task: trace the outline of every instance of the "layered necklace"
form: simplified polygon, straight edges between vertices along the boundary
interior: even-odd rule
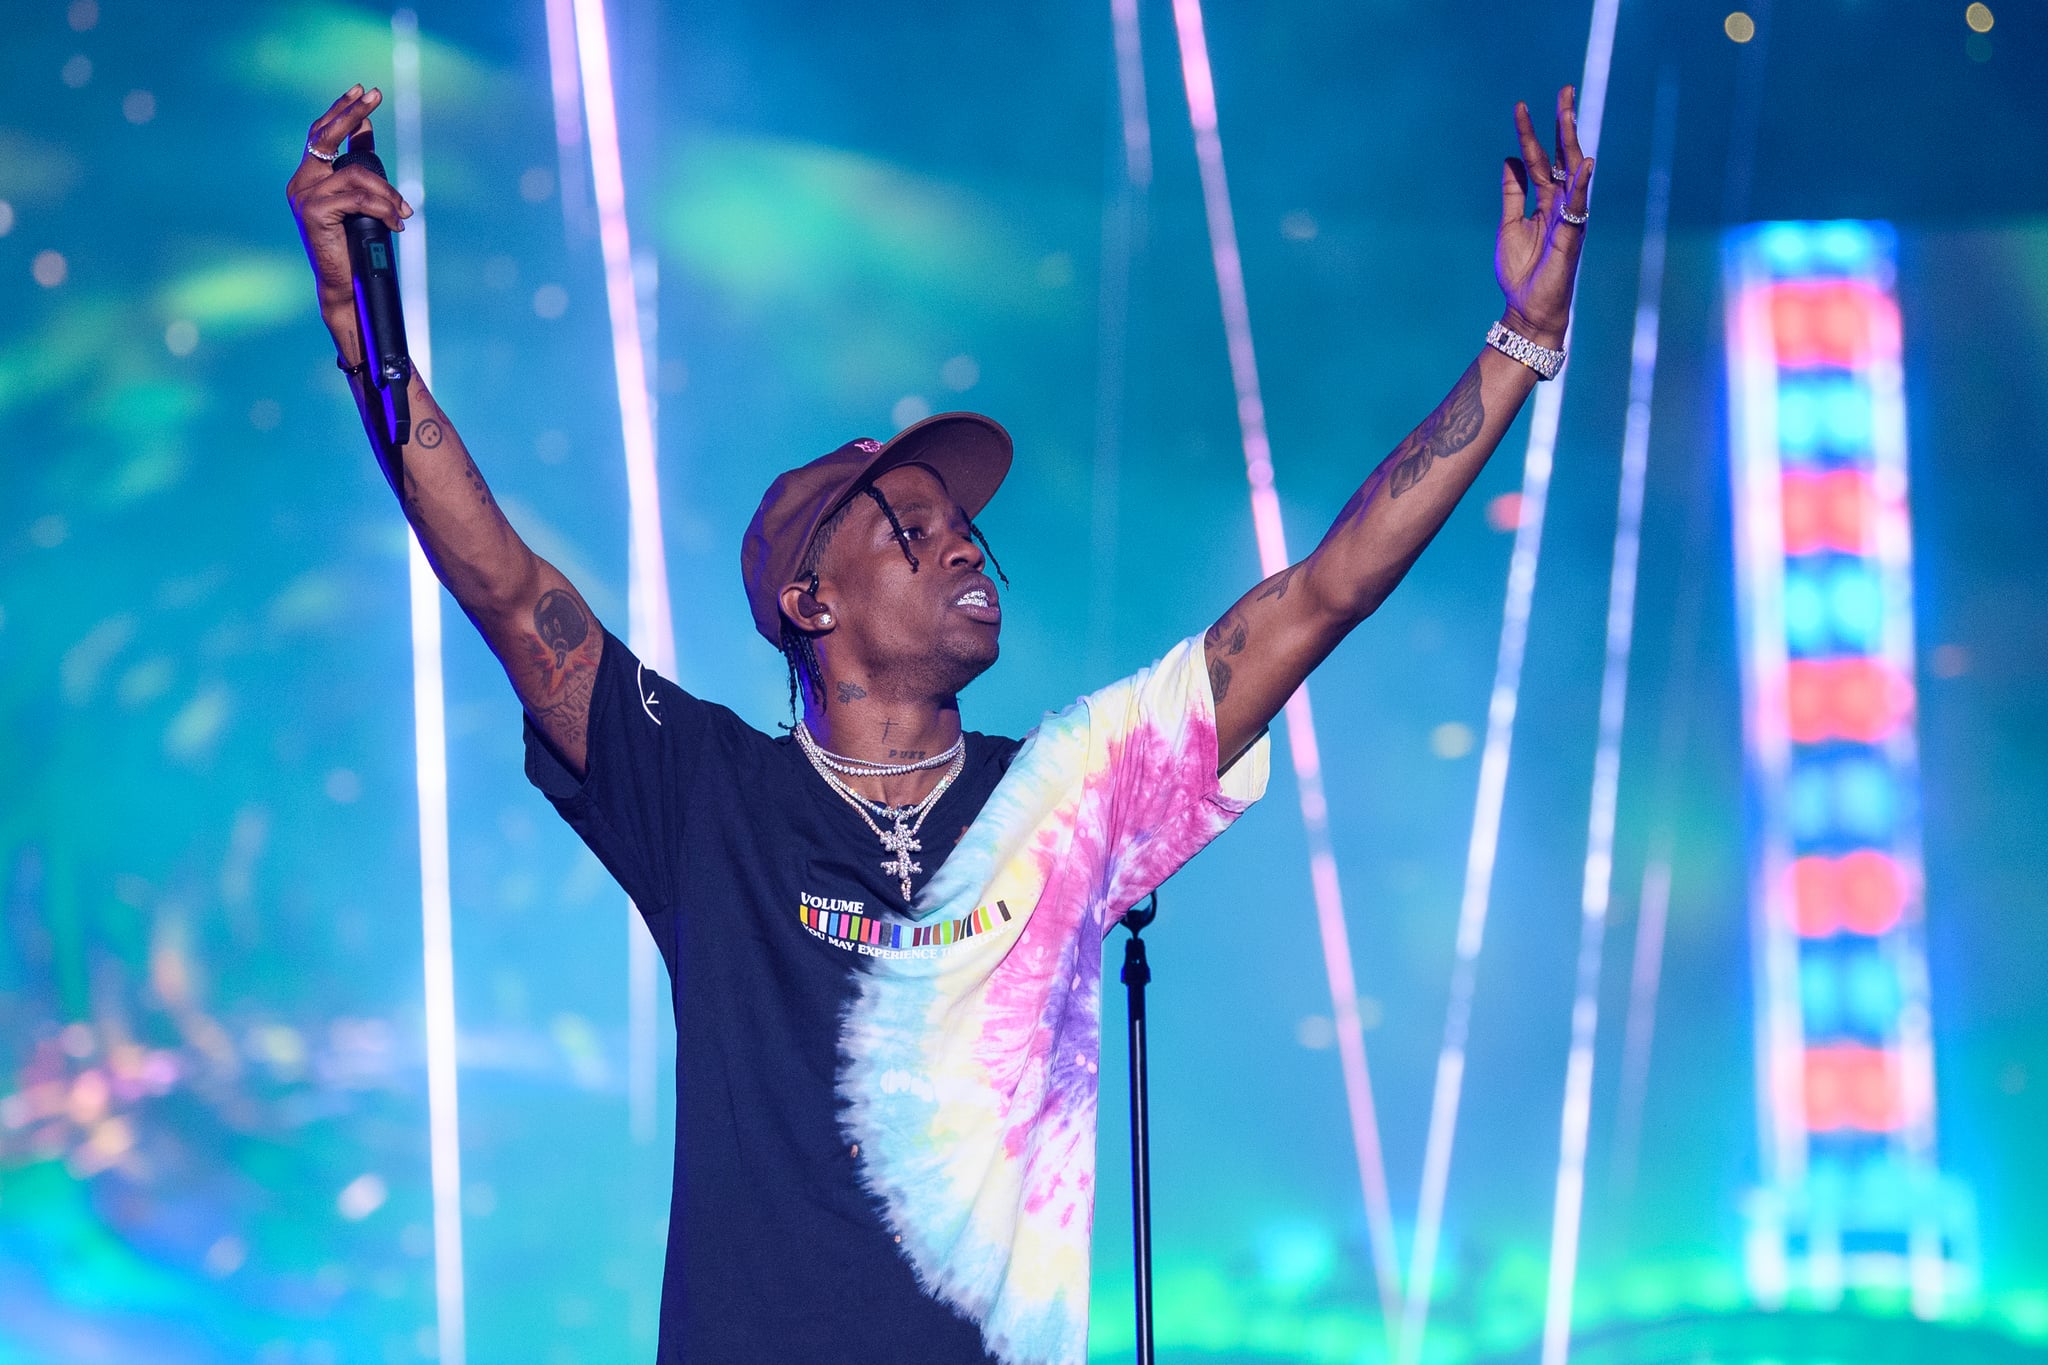
[[[900,764],[877,764],[832,753],[820,745],[800,720],[793,733],[811,765],[834,791],[859,814],[891,857],[880,864],[884,873],[898,878],[906,907],[911,899],[911,875],[924,869],[910,856],[923,848],[916,836],[929,812],[965,768],[964,734],[944,751],[919,761]],[[898,807],[872,801],[852,789],[841,777],[890,777],[943,767],[947,770],[930,792],[916,804]],[[890,821],[891,828],[883,830],[881,820]]]

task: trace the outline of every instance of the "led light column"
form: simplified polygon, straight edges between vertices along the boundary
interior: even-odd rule
[[[1725,243],[1734,525],[1750,815],[1750,884],[1763,1185],[1750,1198],[1745,1265],[1759,1301],[1831,1307],[1849,1291],[1905,1292],[1916,1315],[1932,1319],[1976,1288],[1976,1250],[1969,1192],[1938,1173],[1920,840],[1909,531],[1900,320],[1894,289],[1895,239],[1886,224],[1773,223],[1735,230]]]

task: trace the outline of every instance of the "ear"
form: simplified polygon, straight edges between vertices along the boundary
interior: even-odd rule
[[[815,635],[828,633],[837,626],[837,616],[814,595],[814,591],[808,584],[799,583],[786,586],[780,593],[779,604],[784,616],[802,632]]]

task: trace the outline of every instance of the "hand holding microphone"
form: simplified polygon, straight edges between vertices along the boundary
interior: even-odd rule
[[[379,401],[382,435],[397,447],[411,439],[407,390],[412,371],[406,344],[393,237],[413,211],[389,182],[374,151],[368,116],[381,100],[380,92],[354,86],[311,126],[303,159],[286,187],[315,276],[323,317],[334,337],[343,369],[362,373],[367,390]]]

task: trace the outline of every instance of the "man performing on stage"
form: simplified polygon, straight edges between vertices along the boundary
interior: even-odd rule
[[[1442,525],[1563,345],[1594,163],[1580,155],[1569,89],[1559,95],[1555,160],[1516,106],[1520,156],[1505,163],[1495,268],[1507,307],[1443,402],[1372,471],[1311,555],[1254,587],[1202,634],[1173,645],[1155,665],[1050,715],[1023,741],[963,731],[957,695],[996,660],[1003,607],[974,518],[996,493],[1013,455],[1003,428],[971,413],[936,416],[884,442],[858,440],[773,480],[741,542],[741,575],[757,628],[788,659],[798,723],[775,738],[646,670],[506,521],[447,417],[415,376],[410,443],[394,450],[371,419],[372,446],[437,572],[502,663],[527,713],[528,773],[633,897],[669,966],[678,1031],[677,1154],[658,1358],[663,1362],[1075,1365],[1085,1359],[1103,937],[1125,911],[1229,825],[1265,787],[1268,723],[1314,667],[1385,599]],[[342,366],[365,401],[342,216],[367,213],[398,229],[411,209],[369,170],[327,165],[379,101],[357,86],[318,119],[288,189]]]

